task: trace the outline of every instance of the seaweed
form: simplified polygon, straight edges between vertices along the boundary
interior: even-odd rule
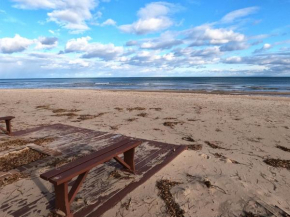
[[[279,168],[277,167],[285,168],[289,170],[290,170],[290,160],[286,160],[276,159],[269,158],[263,161],[265,162],[265,163],[273,167]]]
[[[198,150],[202,150],[202,145],[198,144],[192,144],[194,145],[190,145],[186,146],[188,147],[188,150],[192,150],[197,151]]]
[[[182,183],[168,180],[160,180],[156,182],[156,185],[159,190],[159,195],[164,202],[165,202],[166,208],[167,213],[172,217],[184,217],[184,215],[185,211],[181,209],[181,207],[175,201],[172,194],[171,195],[170,189],[175,186]]]

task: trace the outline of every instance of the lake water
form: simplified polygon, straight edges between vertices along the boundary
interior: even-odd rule
[[[0,79],[0,89],[76,89],[102,89],[119,90],[117,89],[126,90],[180,90],[203,91],[211,92],[212,91],[226,91],[253,92],[257,91],[261,92],[290,92],[290,77],[164,77],[160,78],[152,77],[148,78],[60,78],[52,79],[54,78],[46,79]]]

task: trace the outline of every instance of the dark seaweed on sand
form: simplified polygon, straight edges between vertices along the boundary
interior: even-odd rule
[[[160,180],[158,181],[157,181],[156,185],[159,190],[159,195],[166,205],[166,210],[169,216],[174,217],[184,217],[184,213],[185,213],[175,201],[170,191],[170,189],[176,185],[181,184],[181,183],[168,180]]]
[[[192,144],[194,145],[190,145],[186,146],[188,147],[188,150],[194,150],[195,151],[202,150],[202,145],[198,144]]]
[[[265,163],[269,165],[277,168],[278,167],[285,168],[289,170],[290,170],[290,160],[273,159],[270,158],[263,161],[265,162]]]
[[[276,147],[286,152],[290,152],[290,149],[286,147],[278,145]]]

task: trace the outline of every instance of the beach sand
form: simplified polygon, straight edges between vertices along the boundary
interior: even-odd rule
[[[0,116],[12,115],[16,117],[12,123],[12,129],[15,131],[43,125],[59,123],[100,131],[118,133],[133,137],[175,144],[194,145],[190,148],[202,147],[201,150],[186,150],[174,160],[145,183],[126,196],[122,201],[113,208],[105,213],[104,216],[169,216],[166,212],[166,205],[162,199],[156,184],[159,180],[166,180],[178,182],[170,191],[174,202],[185,212],[184,216],[247,216],[247,213],[254,213],[263,216],[272,216],[268,213],[280,212],[290,214],[290,151],[284,148],[290,149],[290,98],[265,96],[246,96],[163,92],[106,91],[92,90],[0,90]],[[279,159],[286,160],[282,166],[287,167],[274,167],[264,163],[268,159]],[[66,116],[59,116],[57,109],[74,110],[65,112]],[[78,117],[87,117],[88,120],[79,121]]]

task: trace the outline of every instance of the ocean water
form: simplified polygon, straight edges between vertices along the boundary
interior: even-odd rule
[[[165,77],[127,78],[72,78],[28,79],[0,79],[0,89],[89,89],[124,90],[160,90],[205,91],[209,92],[218,91],[258,92],[290,92],[290,77]]]

